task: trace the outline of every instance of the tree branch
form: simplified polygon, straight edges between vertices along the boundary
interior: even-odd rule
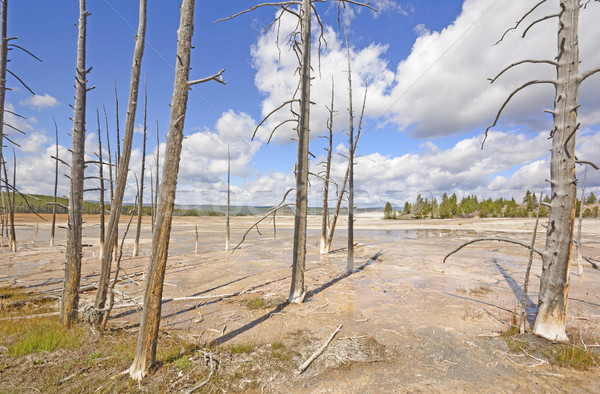
[[[600,67],[593,69],[586,72],[580,75],[579,79],[579,83],[583,82],[584,80],[593,75],[599,72],[600,72]]]
[[[332,1],[337,1],[340,3],[348,3],[368,8],[375,12],[378,12],[378,10],[371,6],[369,2],[364,3],[352,0],[334,0]]]
[[[255,138],[257,132],[261,125],[272,115],[276,112],[278,111],[288,104],[290,104],[294,102],[298,102],[301,100],[297,99],[293,99],[287,101],[283,103],[279,106],[266,115],[256,127],[253,133],[251,140]]]
[[[492,79],[493,78],[489,78],[487,79],[491,82],[489,83],[494,83],[501,75],[510,69],[518,65],[526,63],[535,63],[533,64],[544,63],[549,64],[557,67],[558,63],[554,61],[550,60],[539,60],[527,59],[517,62],[513,63],[504,69]]]
[[[9,73],[19,81],[31,94],[35,95],[35,93],[21,80],[18,76],[8,69],[6,71]]]
[[[188,86],[192,86],[198,84],[208,82],[212,80],[213,80],[226,86],[227,82],[223,80],[222,75],[226,69],[222,69],[222,70],[215,74],[211,76],[202,79],[190,81],[187,82]]]
[[[515,94],[529,86],[537,84],[553,84],[556,88],[557,82],[552,80],[534,80],[526,83],[516,89],[511,93],[503,104],[498,112],[494,121],[492,125],[487,128],[484,133],[484,139],[481,148],[482,150],[488,135],[488,131],[493,127],[495,127],[500,116],[504,109],[510,101],[514,96]]]
[[[43,62],[43,60],[42,60],[36,56],[31,52],[24,48],[18,45],[14,44],[8,44],[8,46],[14,47],[19,49],[25,52],[40,62]]]
[[[494,46],[500,43],[504,38],[508,32],[512,30],[516,30],[526,17],[528,16],[536,9],[541,5],[547,1],[548,0],[542,0],[531,9],[525,14],[523,16],[520,20],[516,22],[515,26],[510,28],[506,30],[502,36],[494,45]]]
[[[523,33],[522,38],[525,38],[526,35],[529,30],[535,25],[546,20],[548,20],[556,17],[560,17],[560,15],[558,14],[554,14],[552,15],[548,15],[533,22],[525,29]]]
[[[260,219],[251,226],[246,232],[243,236],[242,239],[235,248],[232,249],[232,253],[239,248],[242,243],[244,242],[246,237],[253,228],[258,226],[258,224],[267,218],[272,214],[282,208],[295,204],[291,203],[284,204],[285,201],[288,195],[291,191],[295,190],[295,188],[291,188],[286,191],[281,202],[275,207],[268,212]]]
[[[272,131],[269,137],[267,144],[269,144],[275,132],[278,128],[286,123],[291,122],[296,122],[299,120],[295,119],[288,119],[278,124]]]
[[[259,8],[267,6],[278,6],[295,5],[293,4],[300,5],[302,1],[284,1],[282,2],[270,2],[259,4],[248,9],[229,16],[224,18],[219,19],[213,22],[214,23],[215,23],[232,19],[236,17],[253,11]]]
[[[444,257],[443,261],[444,265],[447,259],[447,258],[459,251],[463,248],[468,245],[476,242],[487,241],[491,241],[504,242],[516,244],[524,247],[536,253],[542,257],[542,252],[538,249],[531,247],[533,246],[517,240],[506,238],[501,238],[493,237],[491,238],[480,238],[469,241],[463,244],[453,251],[448,254]]]

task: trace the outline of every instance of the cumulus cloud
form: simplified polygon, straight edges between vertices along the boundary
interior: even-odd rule
[[[521,38],[522,30],[532,21],[542,16],[556,12],[558,1],[549,1],[530,15],[519,30],[509,32],[501,43],[494,45],[506,30],[530,9],[531,3],[515,0],[499,3],[486,0],[465,0],[461,13],[453,23],[440,31],[432,31],[422,23],[414,28],[418,35],[410,55],[397,65],[389,64],[386,58],[390,43],[374,43],[362,48],[350,48],[354,84],[358,89],[365,80],[369,82],[367,116],[380,125],[387,122],[417,138],[433,138],[485,128],[491,123],[503,102],[515,88],[533,79],[550,79],[555,77],[555,71],[551,66],[527,64],[510,70],[491,86],[488,80],[509,64],[524,59],[553,59],[556,55],[556,23],[552,21],[539,24],[530,30],[525,38]],[[276,31],[260,37],[252,51],[256,86],[265,96],[263,103],[263,116],[294,95],[298,83],[296,56],[280,42],[280,52],[275,45]],[[346,82],[347,76],[346,49],[341,36],[331,27],[325,26],[325,38],[328,44],[318,60],[316,55],[318,48],[314,42],[313,55],[314,78],[311,88],[313,119],[311,129],[316,135],[324,129],[325,105],[329,104],[332,76],[336,85],[335,94],[338,108],[347,108]],[[550,117],[542,111],[553,106],[553,86],[536,85],[516,95],[502,115],[500,127],[524,126],[532,131],[550,127]],[[580,26],[581,69],[585,70],[600,63],[600,24],[593,22],[600,19],[600,7],[596,6],[582,10]],[[597,78],[586,82],[581,91],[582,118],[591,124],[600,123],[600,112],[594,109],[600,107],[600,99],[596,93],[600,85]],[[297,25],[293,17],[284,16],[279,37],[285,37]],[[289,117],[289,112],[279,112],[267,124],[265,129],[270,129]],[[293,135],[291,127],[281,127],[277,137],[280,142],[288,142]],[[354,108],[359,108],[361,95],[355,93]]]
[[[59,104],[58,100],[54,97],[47,93],[43,95],[35,95],[28,98],[19,102],[21,105],[29,107],[33,109],[40,110],[47,108],[51,108],[56,106]]]

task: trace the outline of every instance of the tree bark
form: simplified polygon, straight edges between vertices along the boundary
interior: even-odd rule
[[[178,32],[178,37],[174,91],[172,99],[169,128],[160,194],[153,237],[151,257],[146,282],[144,305],[135,357],[129,371],[131,378],[140,381],[148,372],[155,361],[157,340],[161,313],[161,302],[171,226],[183,136],[183,130],[189,90],[188,86],[190,63],[190,56],[194,23],[194,12],[195,0],[182,0],[180,26]]]
[[[74,125],[72,135],[72,153],[70,183],[71,181],[68,217],[68,230],[66,254],[65,276],[60,313],[60,320],[63,326],[71,327],[77,316],[79,296],[78,288],[81,274],[82,240],[82,213],[85,164],[84,160],[85,148],[85,119],[87,87],[86,52],[86,36],[87,18],[89,14],[86,10],[86,0],[79,0],[80,11],[78,33],[76,80],[76,91],[74,111]]]
[[[334,104],[334,80],[332,75],[332,90],[331,105],[329,109],[329,117],[327,127],[329,132],[326,164],[324,184],[323,199],[322,227],[322,231],[320,243],[320,254],[325,254],[329,253],[329,249],[327,247],[327,232],[329,225],[329,211],[328,205],[329,185],[331,173],[332,144],[333,140],[333,126]]]
[[[310,81],[311,77],[310,70],[311,48],[311,5],[310,0],[303,0],[300,11],[301,21],[301,46],[300,83],[301,87],[300,114],[298,125],[298,151],[296,181],[296,202],[294,232],[293,261],[292,268],[292,278],[288,302],[302,303],[306,293],[304,281],[306,246],[307,214],[308,180],[308,158],[310,103]]]
[[[543,264],[541,277],[538,310],[534,326],[534,334],[553,341],[567,341],[568,337],[565,332],[569,285],[569,277],[572,249],[576,198],[575,151],[579,83],[578,78],[579,57],[578,36],[579,0],[560,0],[561,9],[558,36],[558,52],[557,81],[554,111],[554,124],[551,153],[551,199],[546,244],[543,254]]]
[[[135,241],[132,255],[134,257],[138,256],[139,252],[139,243],[141,231],[142,218],[143,210],[143,201],[144,179],[145,168],[146,150],[147,122],[147,89],[145,89],[144,109],[143,132],[143,138],[142,161],[141,167],[140,186],[138,204],[138,211],[137,220]]]
[[[127,179],[129,167],[137,106],[138,94],[142,59],[144,51],[146,24],[146,0],[140,0],[139,11],[139,23],[134,52],[129,96],[122,155],[119,155],[117,176],[113,202],[111,202],[111,209],[106,236],[106,240],[103,251],[103,256],[98,288],[94,304],[96,308],[103,308],[105,304],[110,275],[113,251],[116,251],[115,247],[118,243],[118,226]]]

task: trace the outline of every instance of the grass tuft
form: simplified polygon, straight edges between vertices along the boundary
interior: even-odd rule
[[[597,366],[600,361],[600,356],[597,354],[582,347],[573,345],[566,345],[554,346],[546,350],[543,354],[550,363],[558,366],[571,368],[579,370],[588,370],[595,366]]]
[[[252,352],[254,348],[254,345],[250,344],[232,344],[230,348],[230,352],[233,354],[248,354]]]

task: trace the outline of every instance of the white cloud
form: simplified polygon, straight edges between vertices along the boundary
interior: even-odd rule
[[[535,25],[522,40],[522,31],[531,21],[559,9],[557,0],[549,1],[528,17],[517,31],[510,31],[501,43],[493,45],[532,5],[519,0],[510,0],[500,3],[484,0],[465,0],[461,13],[453,23],[440,31],[431,31],[423,24],[414,28],[419,34],[408,57],[395,66],[386,60],[388,50],[394,50],[393,43],[373,43],[363,48],[351,48],[355,104],[355,111],[360,107],[362,81],[369,80],[369,90],[366,114],[372,119],[392,124],[418,138],[432,138],[476,130],[483,130],[490,125],[503,102],[514,89],[532,79],[549,79],[555,77],[555,71],[551,66],[543,64],[526,64],[508,71],[491,86],[488,80],[509,64],[524,59],[553,59],[556,55],[556,22],[552,20]],[[263,103],[263,116],[292,96],[298,84],[297,57],[281,42],[281,53],[275,47],[276,31],[260,37],[252,51],[256,86],[265,96]],[[335,79],[337,108],[347,108],[346,82],[347,78],[346,51],[343,39],[333,28],[326,26],[325,35],[328,45],[322,52],[319,60],[314,42],[312,63],[315,77],[311,86],[311,98],[316,104],[311,107],[312,115],[311,129],[315,135],[322,132],[325,118],[325,105],[329,105],[332,75]],[[501,116],[498,129],[519,125],[532,130],[549,129],[551,118],[542,111],[553,106],[553,88],[549,85],[537,85],[517,94]],[[600,6],[591,6],[582,11],[580,27],[581,71],[600,64],[600,24],[594,22],[600,19]],[[585,81],[580,97],[583,106],[580,111],[582,119],[593,124],[600,123],[600,98],[596,93],[600,87],[600,78],[594,77]],[[279,37],[286,37],[296,24],[292,17],[283,17]],[[266,124],[265,132],[289,117],[289,112],[281,111]],[[289,141],[293,134],[291,127],[281,127],[276,137],[279,143]],[[338,119],[344,124],[344,113]]]
[[[49,94],[45,93],[47,94],[41,95],[35,95],[28,98],[24,100],[20,101],[20,104],[38,110],[38,111],[47,108],[51,108],[57,106],[59,103],[57,99]]]

